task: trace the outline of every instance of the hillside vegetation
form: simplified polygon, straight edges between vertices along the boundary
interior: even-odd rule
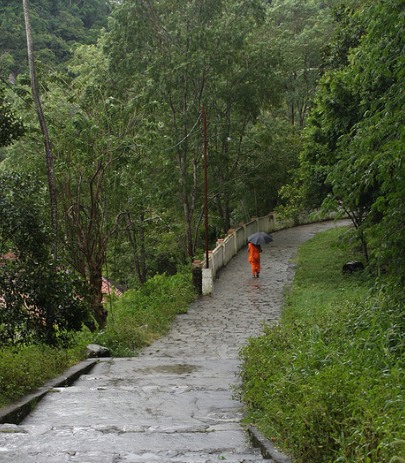
[[[107,26],[107,19],[112,10],[109,0],[30,0],[30,6],[35,40],[36,58],[40,64],[41,72],[46,73],[50,70],[63,69],[67,61],[71,58],[74,46],[79,43],[84,43],[88,44],[96,42],[102,28]],[[10,79],[14,82],[20,73],[27,74],[27,51],[22,2],[20,1],[0,0],[0,76],[3,80]]]
[[[387,297],[384,290],[370,290],[370,286],[374,286],[375,276],[366,273],[342,274],[342,264],[357,256],[347,231],[337,229],[320,234],[302,246],[299,252],[297,272],[291,289],[287,295],[280,323],[276,326],[267,326],[262,336],[252,339],[243,351],[242,397],[247,406],[248,415],[246,421],[257,426],[270,440],[293,456],[296,463],[360,463],[403,462],[405,457],[405,384],[404,380],[405,346],[403,305]]]

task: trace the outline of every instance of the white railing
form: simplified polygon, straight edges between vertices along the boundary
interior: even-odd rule
[[[248,236],[258,231],[262,231],[268,233],[279,230],[292,227],[298,225],[291,220],[282,220],[278,218],[276,214],[272,212],[264,217],[254,218],[249,222],[235,229],[229,230],[228,235],[223,239],[217,241],[215,249],[209,252],[209,265],[207,269],[205,261],[194,261],[194,266],[202,267],[202,294],[205,295],[211,294],[213,290],[213,283],[219,270],[228,264],[233,257],[237,254],[240,249],[247,245]],[[302,224],[318,220],[315,216],[311,219],[307,216],[302,216],[299,221]]]
[[[222,267],[226,266],[229,262],[238,252],[242,248],[247,245],[248,236],[258,231],[269,232],[275,230],[274,214],[270,214],[266,216],[252,219],[249,223],[243,225],[236,229],[230,230],[226,238],[218,240],[215,249],[209,252],[209,267],[212,272],[212,278],[215,279],[217,273]],[[205,266],[205,261],[203,261],[203,269]]]
[[[206,261],[199,262],[195,261],[194,265],[201,265],[202,269],[202,292],[204,295],[211,294],[213,289],[213,282],[219,270],[223,267],[227,265],[230,261],[247,243],[248,236],[258,231],[270,232],[277,229],[274,214],[272,213],[266,216],[258,218],[254,218],[249,222],[235,229],[230,230],[225,238],[217,241],[215,249],[209,252],[209,265],[206,269]]]

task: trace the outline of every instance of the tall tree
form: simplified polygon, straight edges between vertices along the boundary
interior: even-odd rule
[[[403,257],[403,205],[405,201],[405,189],[403,157],[404,118],[403,112],[404,98],[402,89],[404,85],[404,24],[398,20],[403,12],[403,2],[396,0],[390,2],[376,3],[365,0],[360,6],[356,0],[353,4],[349,26],[346,21],[342,26],[350,29],[341,31],[338,36],[357,37],[346,50],[347,60],[338,59],[339,67],[325,74],[321,83],[315,109],[309,147],[304,160],[316,169],[322,170],[326,184],[330,187],[333,199],[338,201],[350,214],[358,230],[366,256],[377,266],[389,262],[393,263],[391,269],[402,281],[405,274],[405,265]]]
[[[150,148],[151,156],[161,159],[162,154],[178,177],[178,203],[182,204],[186,253],[190,257],[195,254],[195,231],[198,226],[202,200],[202,137],[200,114],[203,102],[207,110],[209,138],[213,136],[212,155],[209,160],[211,172],[216,174],[219,188],[222,181],[220,171],[226,176],[233,175],[233,165],[238,166],[238,160],[241,156],[239,140],[243,138],[249,123],[253,122],[259,111],[260,102],[257,97],[259,81],[255,63],[248,57],[248,37],[263,17],[262,2],[214,1],[197,0],[180,4],[169,0],[161,2],[151,1],[138,2],[126,1],[116,10],[107,46],[111,62],[110,74],[114,80],[114,90],[119,97],[132,98],[136,95],[145,105],[152,100],[156,105],[148,115],[149,122],[159,121],[161,126],[159,143]],[[223,210],[224,227],[229,227],[229,206],[222,206],[218,200],[226,198],[226,194],[216,195],[218,207]],[[233,147],[229,145],[228,139],[234,137]]]
[[[278,53],[280,58],[280,65],[279,72],[283,75],[286,110],[291,123],[301,129],[303,129],[310,102],[314,94],[316,83],[321,73],[322,48],[328,42],[333,31],[332,20],[328,3],[322,0],[273,0],[268,11],[267,31],[268,37],[268,46]]]
[[[73,266],[86,280],[90,289],[92,313],[99,327],[105,326],[107,314],[102,305],[102,278],[109,242],[117,227],[121,209],[115,198],[122,170],[127,167],[126,160],[130,147],[137,119],[135,115],[128,121],[119,114],[127,109],[105,92],[105,79],[106,63],[97,46],[78,47],[75,58],[70,67],[71,80],[62,84],[50,85],[52,92],[48,97],[52,103],[52,131],[58,134],[55,145],[57,177],[60,195],[62,233],[60,238],[68,252],[68,259]]]
[[[235,3],[219,21],[217,35],[222,44],[219,54],[216,50],[211,52],[212,67],[205,94],[208,116],[209,161],[210,187],[213,203],[216,204],[222,230],[226,233],[233,223],[236,209],[240,209],[241,193],[243,189],[242,201],[247,197],[248,203],[253,191],[243,187],[246,181],[255,175],[257,164],[261,164],[264,154],[254,150],[248,140],[254,137],[255,126],[262,123],[261,113],[281,105],[280,80],[277,75],[278,59],[263,41],[265,10],[260,8],[251,11],[247,6]]]
[[[34,49],[29,6],[29,0],[23,0],[23,5],[26,33],[28,58],[30,74],[32,94],[43,138],[45,150],[45,156],[47,172],[48,184],[50,200],[50,209],[51,223],[54,237],[53,255],[56,259],[57,251],[56,241],[57,231],[57,193],[54,172],[52,147],[47,126],[42,107],[39,91],[39,86],[36,73],[36,67],[34,53]]]

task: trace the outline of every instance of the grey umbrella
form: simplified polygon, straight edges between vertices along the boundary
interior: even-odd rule
[[[254,244],[255,245],[260,245],[269,243],[274,240],[273,239],[271,235],[267,233],[263,232],[256,232],[248,237],[248,242],[250,242]]]

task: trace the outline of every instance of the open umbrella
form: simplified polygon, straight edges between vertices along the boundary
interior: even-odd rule
[[[271,235],[267,233],[263,232],[256,232],[248,237],[248,242],[250,242],[254,244],[255,245],[260,245],[269,243],[274,240],[273,239]]]

